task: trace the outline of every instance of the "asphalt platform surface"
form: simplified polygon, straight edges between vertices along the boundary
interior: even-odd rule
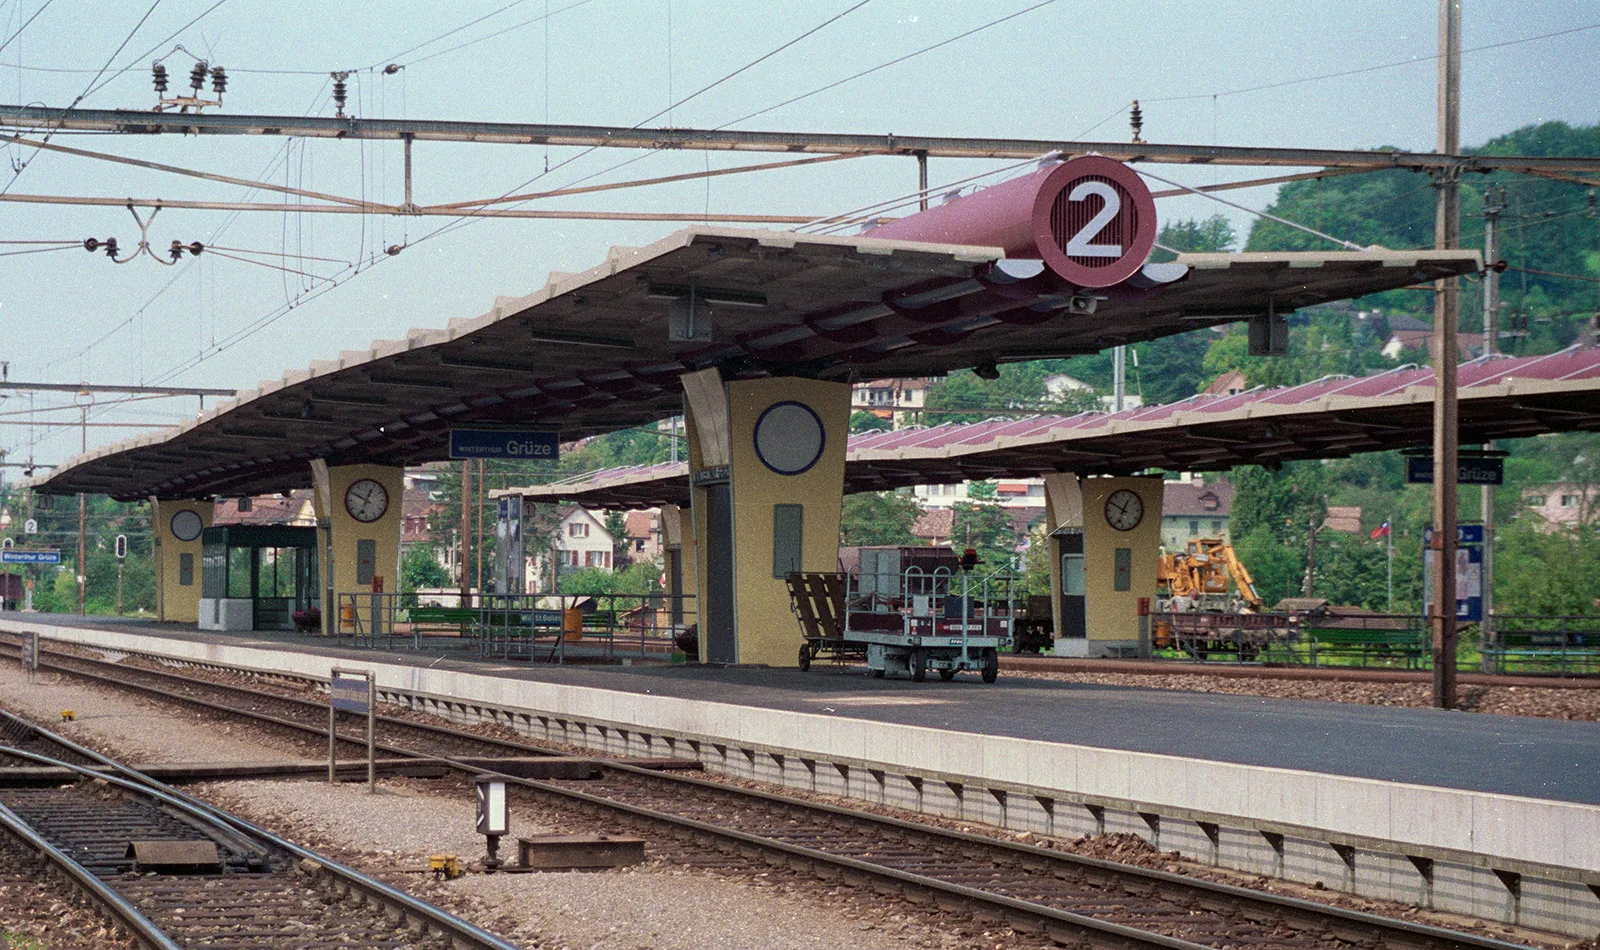
[[[484,659],[461,649],[375,650],[338,646],[323,638],[284,633],[216,634],[173,623],[85,621],[75,616],[0,613],[0,632],[8,619],[117,630],[179,639],[291,648],[349,661],[381,653],[390,662],[621,691],[1115,749],[1600,805],[1600,723],[1143,688],[1005,678],[987,686],[974,674],[960,674],[951,682],[870,677],[861,667],[836,667],[820,660],[810,671],[675,665],[565,665]]]

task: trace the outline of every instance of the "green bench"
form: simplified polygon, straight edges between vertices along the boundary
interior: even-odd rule
[[[1364,662],[1371,658],[1403,659],[1408,668],[1415,668],[1428,651],[1421,633],[1415,630],[1336,628],[1306,626],[1301,629],[1301,637],[1309,645],[1313,666],[1321,655],[1358,657]]]
[[[409,609],[409,620],[413,634],[453,632],[464,638],[468,636],[471,629],[478,621],[480,612],[476,608],[456,607],[418,606]]]

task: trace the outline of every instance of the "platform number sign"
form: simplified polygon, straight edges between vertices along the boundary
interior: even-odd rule
[[[1049,268],[1080,288],[1109,287],[1128,279],[1142,267],[1154,245],[1157,223],[1153,198],[1138,173],[1122,163],[1099,156],[1088,156],[1063,163],[1052,172],[1040,188],[1033,212],[1034,235]]]
[[[38,524],[37,520],[30,518],[25,521],[24,528],[24,533],[28,535],[33,535],[38,533]]]

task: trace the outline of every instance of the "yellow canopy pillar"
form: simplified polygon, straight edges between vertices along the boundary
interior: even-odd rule
[[[692,490],[693,544],[701,659],[707,662],[788,666],[796,664],[802,635],[790,608],[785,578],[793,571],[836,571],[850,394],[847,384],[797,378],[779,378],[723,382],[715,369],[684,376]]]
[[[194,623],[198,622],[202,585],[202,532],[213,523],[214,501],[206,500],[151,498],[153,524],[154,554],[157,619],[165,622]]]
[[[659,509],[663,546],[663,574],[666,578],[665,589],[669,598],[668,613],[675,633],[698,621],[693,596],[697,588],[694,555],[694,544],[692,511],[673,504],[666,504]]]
[[[1084,478],[1065,472],[1045,477],[1051,563],[1052,609],[1056,635],[1054,652],[1058,656],[1083,657],[1145,656],[1149,654],[1149,614],[1155,605],[1163,494],[1161,477],[1106,477]]]
[[[398,591],[404,469],[399,467],[367,464],[331,467],[319,459],[311,462],[314,479],[314,502],[318,531],[323,635],[332,635],[339,631],[341,595],[372,592],[375,578],[383,578],[384,591]]]

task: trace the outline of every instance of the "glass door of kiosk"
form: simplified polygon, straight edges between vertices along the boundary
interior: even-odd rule
[[[1058,532],[1062,582],[1061,606],[1062,628],[1055,633],[1058,638],[1085,638],[1087,634],[1085,601],[1086,589],[1086,567],[1084,559],[1084,536],[1081,529],[1063,529]]]

